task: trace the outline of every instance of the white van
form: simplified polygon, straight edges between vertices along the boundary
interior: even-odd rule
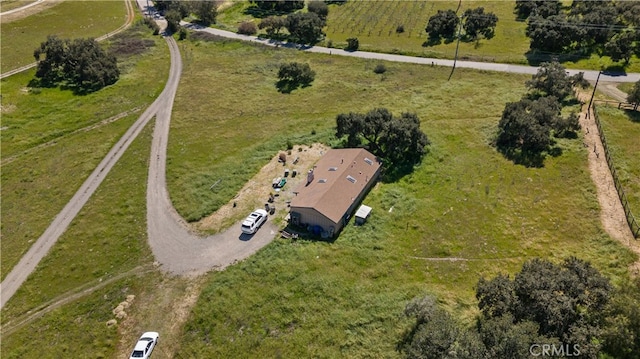
[[[257,209],[251,213],[242,223],[241,228],[243,233],[248,234],[254,234],[259,228],[267,219],[268,215],[266,211],[262,209]]]

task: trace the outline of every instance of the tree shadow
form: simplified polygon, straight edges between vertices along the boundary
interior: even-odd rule
[[[506,158],[511,161],[515,164],[524,166],[528,168],[543,168],[545,155],[541,152],[523,151],[519,149],[515,149],[507,147],[497,147],[498,151]]]
[[[270,10],[263,9],[256,5],[252,5],[244,10],[243,13],[245,15],[249,15],[255,18],[261,18],[259,19],[265,18],[271,16],[281,16],[287,14],[291,12],[284,11]]]
[[[592,51],[585,51],[577,53],[571,53],[563,54],[539,51],[540,50],[530,50],[524,55],[527,59],[527,63],[532,66],[539,66],[544,62],[548,62],[557,61],[561,63],[569,61],[575,62],[584,59],[590,58]]]
[[[289,94],[294,90],[301,86],[300,85],[300,84],[294,81],[284,79],[276,82],[276,87],[279,92],[285,94]]]
[[[640,112],[636,110],[626,109],[625,108],[625,113],[628,117],[630,121],[636,123],[640,123]]]
[[[386,183],[393,183],[398,181],[404,177],[414,172],[415,168],[418,164],[406,163],[401,163],[403,164],[392,165],[384,169],[381,178],[381,182]]]

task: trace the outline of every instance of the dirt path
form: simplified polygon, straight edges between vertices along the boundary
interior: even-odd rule
[[[599,132],[592,113],[587,116],[587,112],[583,111],[580,115],[580,121],[584,134],[584,145],[589,149],[588,154],[588,161],[590,173],[597,190],[597,196],[600,206],[600,219],[605,230],[610,236],[621,243],[640,256],[640,244],[634,237],[626,221],[624,210],[618,196],[611,173],[607,164],[602,143],[599,136]],[[633,275],[640,275],[640,259],[631,266],[630,270]],[[584,102],[587,102],[590,95],[584,94],[581,97]]]

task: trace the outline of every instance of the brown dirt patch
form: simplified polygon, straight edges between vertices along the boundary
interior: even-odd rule
[[[602,143],[599,136],[599,132],[592,112],[587,117],[587,112],[583,110],[580,116],[580,121],[584,134],[584,146],[588,148],[588,161],[590,173],[597,190],[597,196],[600,206],[600,218],[602,225],[607,233],[613,238],[634,252],[640,257],[640,244],[633,236],[626,221],[624,210],[617,194],[612,176],[607,164]],[[640,259],[630,266],[630,272],[635,276],[640,275]],[[587,103],[590,94],[582,94],[581,99]]]
[[[4,15],[0,18],[0,23],[7,23],[19,20],[25,18],[29,16],[51,8],[56,6],[63,2],[63,0],[47,0],[19,11],[10,14]]]
[[[256,208],[263,208],[268,199],[270,194],[274,194],[275,201],[272,203],[281,214],[281,209],[287,208],[287,202],[294,196],[293,192],[299,183],[305,180],[307,171],[313,166],[328,149],[324,144],[314,144],[310,146],[294,146],[292,150],[279,152],[249,181],[245,185],[231,202],[224,205],[219,210],[195,224],[198,231],[217,232],[237,222]],[[289,169],[290,173],[285,186],[277,193],[272,186],[274,178],[283,177],[285,169]],[[278,161],[279,154],[284,152],[287,157],[284,164]],[[295,177],[291,175],[294,170],[298,171]]]

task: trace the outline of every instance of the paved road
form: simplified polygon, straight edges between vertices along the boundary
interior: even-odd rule
[[[360,58],[399,62],[452,67],[455,61],[451,60],[415,57],[409,56],[361,51],[355,51],[351,52],[340,49],[322,47],[318,46],[310,46],[302,47],[294,44],[251,36],[243,35],[219,29],[208,28],[185,22],[181,22],[182,25],[193,30],[205,32],[227,38],[264,44],[269,46],[297,48],[302,51]],[[539,68],[531,66],[467,61],[457,61],[456,67],[490,71],[525,74],[535,74]],[[636,82],[640,80],[640,73],[619,74],[603,73],[600,78],[600,81],[615,83],[626,82]],[[584,77],[590,81],[595,81],[598,75],[598,71],[588,70],[566,69],[572,75],[579,72],[584,72]]]

